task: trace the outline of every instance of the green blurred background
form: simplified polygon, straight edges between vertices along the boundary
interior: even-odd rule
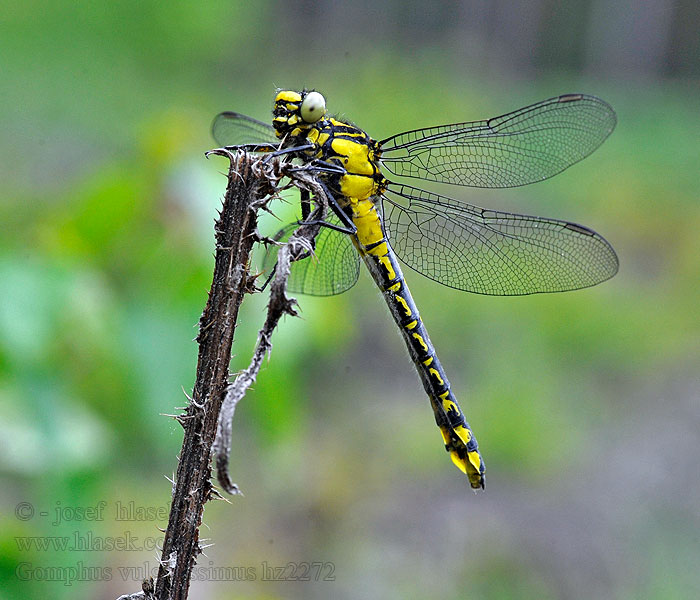
[[[197,352],[194,337],[213,268],[213,219],[225,188],[224,159],[205,160],[211,117],[223,110],[237,110],[266,121],[276,87],[315,87],[326,94],[330,110],[351,119],[378,139],[415,127],[490,117],[560,93],[587,91],[611,102],[620,121],[612,137],[591,157],[550,181],[518,189],[494,191],[449,190],[452,196],[477,204],[566,219],[591,226],[611,241],[620,256],[621,273],[601,286],[579,292],[518,298],[479,297],[444,288],[408,271],[407,277],[455,390],[481,444],[488,470],[486,493],[474,495],[445,453],[425,395],[382,300],[363,272],[359,286],[338,298],[301,298],[302,319],[287,319],[276,333],[271,359],[236,414],[232,470],[246,496],[208,505],[201,534],[213,544],[198,561],[191,598],[442,598],[700,598],[700,360],[700,183],[700,4],[686,1],[362,2],[41,2],[5,3],[0,14],[0,286],[0,598],[110,598],[139,589],[140,579],[157,568],[159,536],[183,432],[171,418],[193,384]],[[264,296],[247,298],[235,341],[233,371],[246,365],[263,318]],[[292,581],[311,562],[322,563],[321,581]],[[266,568],[285,567],[286,581],[266,581]]]

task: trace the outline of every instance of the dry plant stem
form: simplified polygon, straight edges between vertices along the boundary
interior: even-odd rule
[[[313,253],[313,242],[321,226],[319,222],[325,219],[328,208],[328,200],[323,189],[306,171],[298,170],[291,175],[293,184],[297,187],[311,192],[315,199],[315,207],[308,220],[311,224],[301,225],[284,245],[278,251],[275,275],[272,281],[265,323],[258,336],[258,341],[249,367],[240,373],[227,391],[222,408],[214,451],[216,457],[217,479],[224,490],[232,494],[240,493],[238,486],[230,480],[228,464],[230,454],[232,421],[236,406],[256,378],[266,354],[271,351],[271,335],[284,314],[296,316],[295,305],[297,300],[286,297],[286,288],[292,262],[306,253]]]
[[[185,414],[177,417],[185,432],[172,494],[172,502],[168,525],[165,534],[161,561],[153,597],[159,600],[183,600],[187,598],[192,568],[200,552],[199,531],[205,503],[212,497],[211,468],[210,460],[220,409],[229,381],[229,366],[232,344],[238,311],[244,295],[251,285],[247,269],[251,249],[257,238],[256,211],[264,202],[269,192],[265,181],[256,170],[254,160],[241,153],[235,155],[227,153],[230,163],[228,185],[219,218],[216,223],[216,252],[213,279],[207,303],[200,320],[198,337],[199,354],[193,395]]]
[[[193,395],[185,413],[177,417],[185,431],[176,478],[173,484],[171,509],[155,588],[152,578],[143,582],[142,591],[123,596],[118,600],[185,600],[188,595],[192,568],[202,550],[199,533],[205,503],[218,494],[211,482],[211,458],[215,451],[220,484],[231,493],[241,493],[228,476],[228,460],[231,438],[231,420],[237,403],[255,379],[265,356],[270,350],[272,333],[283,314],[297,315],[294,309],[296,301],[285,294],[291,262],[313,249],[314,240],[327,213],[328,200],[323,189],[314,179],[312,170],[273,160],[263,161],[223,149],[207,153],[225,156],[230,160],[227,189],[219,219],[215,226],[217,244],[213,280],[206,306],[201,317],[198,336],[199,354]],[[278,184],[282,177],[288,177],[292,185],[311,192],[316,198],[315,209],[308,219],[317,223],[302,225],[278,253],[278,265],[271,287],[267,316],[249,367],[238,376],[233,384],[229,384],[229,366],[233,339],[239,308],[245,293],[253,291],[254,278],[247,272],[252,245],[260,239],[257,233],[257,213],[279,191]]]

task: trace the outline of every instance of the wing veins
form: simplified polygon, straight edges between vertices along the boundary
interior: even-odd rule
[[[613,130],[616,120],[614,112],[608,104],[592,96],[570,95],[550,99],[488,120],[453,124],[414,130],[388,138],[378,144],[386,168],[396,175],[475,187],[513,187],[546,179],[564,170],[593,152]]]
[[[382,197],[389,205],[385,221],[392,245],[405,263],[428,277],[451,287],[479,293],[514,295],[574,289],[593,285],[614,275],[618,265],[614,251],[603,238],[588,228],[562,220],[484,209],[405,185],[390,184],[386,191],[408,200],[408,207],[386,195]]]

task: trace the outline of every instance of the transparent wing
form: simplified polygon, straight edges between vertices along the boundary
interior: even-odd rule
[[[568,94],[549,99],[498,117],[487,120],[447,125],[415,130],[393,136],[380,142],[382,164],[394,175],[474,187],[497,188],[520,186],[549,178],[589,155],[607,138],[616,125],[616,114],[607,103],[595,97],[581,94]]]
[[[291,292],[317,296],[328,296],[340,294],[354,286],[359,277],[360,261],[359,255],[348,235],[323,226],[316,238],[315,256],[309,256],[292,263],[287,287]],[[264,270],[269,273],[275,266],[278,247],[270,246],[264,260]],[[278,232],[273,238],[278,241],[287,241],[296,228],[297,224],[290,224]],[[339,221],[335,215],[329,215],[328,221],[337,225]]]
[[[212,135],[216,142],[222,146],[231,146],[249,144],[274,144],[278,143],[273,127],[270,125],[239,113],[227,111],[217,115],[212,124]]]
[[[409,186],[390,184],[383,198],[384,225],[393,249],[403,262],[423,275],[447,286],[476,293],[494,295],[517,295],[572,290],[595,285],[613,276],[618,270],[618,259],[613,249],[603,237],[586,227],[558,220],[484,209]]]

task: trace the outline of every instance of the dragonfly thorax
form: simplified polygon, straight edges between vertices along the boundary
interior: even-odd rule
[[[315,159],[341,167],[346,172],[342,174],[320,172],[319,177],[324,180],[341,203],[350,198],[363,200],[378,195],[384,180],[379,169],[377,144],[360,128],[332,117],[325,117],[325,99],[320,93],[313,91],[279,91],[274,101],[273,124],[277,137],[284,140],[283,145],[288,148],[307,145],[313,145],[312,149],[307,149],[297,155],[310,161]]]

